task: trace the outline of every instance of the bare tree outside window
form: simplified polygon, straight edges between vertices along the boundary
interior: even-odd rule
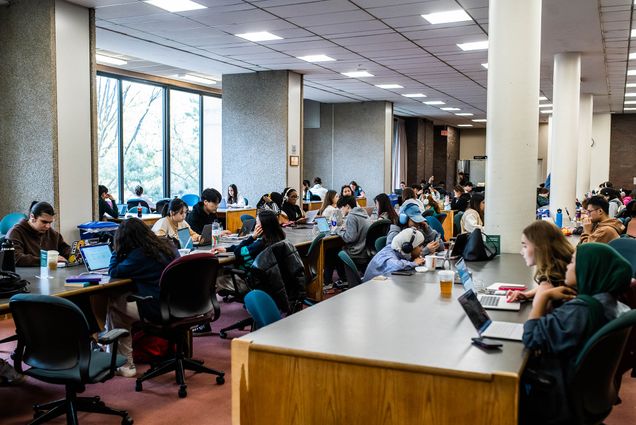
[[[179,196],[189,193],[199,194],[199,188],[200,116],[200,95],[176,90],[170,90],[170,135],[171,139],[170,146],[170,188],[172,196]]]

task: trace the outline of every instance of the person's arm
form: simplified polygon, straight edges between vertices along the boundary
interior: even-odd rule
[[[358,236],[358,230],[357,221],[350,218],[346,222],[345,226],[341,230],[341,235],[342,240],[346,243],[351,243],[356,241]]]
[[[14,251],[16,266],[25,267],[40,266],[40,256],[33,255],[25,252],[25,247],[22,241],[18,239],[14,239],[12,234],[9,238],[12,242],[14,247]]]
[[[188,223],[186,222],[184,222],[186,225],[189,231],[190,236],[192,239],[192,241],[197,242],[200,240],[200,235],[192,229]]]
[[[424,263],[424,259],[420,257],[417,258],[413,261],[408,260],[396,257],[391,257],[386,262],[387,266],[387,270],[395,271],[411,269],[423,264]]]
[[[99,218],[103,218],[103,214],[107,214],[113,218],[117,218],[119,214],[117,204],[112,199],[112,208],[107,201],[101,198],[100,197],[99,203],[100,208],[99,209],[101,214]]]
[[[118,258],[117,253],[113,251],[109,265],[109,275],[114,278],[126,278],[131,276],[138,269],[139,265],[136,260],[135,262],[134,253],[125,258]]]
[[[62,234],[58,234],[59,239],[58,240],[57,250],[62,258],[64,260],[68,261],[69,258],[71,253],[71,247],[66,243],[61,235]]]
[[[168,235],[167,230],[167,220],[165,217],[154,223],[156,224],[152,227],[152,231],[158,236],[166,236]]]

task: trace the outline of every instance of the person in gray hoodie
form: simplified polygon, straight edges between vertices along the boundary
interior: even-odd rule
[[[365,269],[370,259],[366,249],[366,236],[371,223],[368,215],[365,209],[357,206],[356,199],[352,196],[345,196],[338,199],[337,206],[345,218],[345,222],[340,231],[340,235],[345,244],[344,248],[347,253],[352,259],[362,273]]]
[[[407,203],[406,201],[401,207],[399,211],[399,225],[392,224],[387,235],[387,245],[390,245],[394,237],[399,234],[402,230],[409,228],[415,228],[424,234],[424,246],[421,254],[424,256],[440,251],[444,250],[444,245],[441,239],[441,235],[429,226],[423,216],[423,211],[417,203],[413,202]]]

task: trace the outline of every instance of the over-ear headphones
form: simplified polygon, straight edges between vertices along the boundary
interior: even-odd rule
[[[405,225],[408,223],[408,219],[409,219],[408,215],[403,212],[399,214],[399,222],[401,225]]]
[[[404,242],[401,247],[401,251],[406,254],[410,254],[413,250],[414,249],[413,244],[416,234],[416,229],[413,228],[410,240],[408,242]]]
[[[288,192],[292,189],[290,187],[286,187],[288,188],[285,188],[282,195],[283,195],[283,202],[289,201],[288,200],[288,195],[287,197]]]

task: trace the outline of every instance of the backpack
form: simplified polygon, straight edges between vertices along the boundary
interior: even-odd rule
[[[0,271],[0,298],[8,298],[16,294],[22,293],[26,293],[30,292],[29,285],[30,285],[28,281],[21,278],[17,273],[4,271]]]
[[[482,233],[481,229],[477,228],[470,233],[462,255],[465,261],[487,261],[493,259],[498,254],[496,246],[489,237],[487,234]]]

